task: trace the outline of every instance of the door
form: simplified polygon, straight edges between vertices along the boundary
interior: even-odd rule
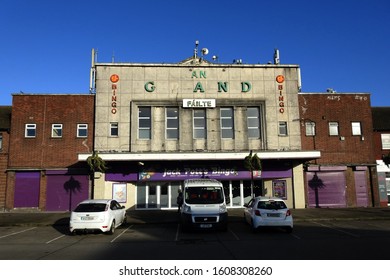
[[[39,207],[39,202],[40,180],[40,172],[15,172],[15,180],[14,203],[14,207],[17,208],[25,208],[23,207],[30,208]]]
[[[366,171],[356,171],[354,172],[355,182],[356,202],[356,206],[359,207],[367,207],[368,205],[368,195],[367,188]]]

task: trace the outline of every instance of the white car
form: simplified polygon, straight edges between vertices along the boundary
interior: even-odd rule
[[[293,218],[291,212],[287,206],[283,199],[275,197],[263,197],[259,196],[251,199],[248,204],[245,204],[244,215],[245,221],[251,226],[254,231],[263,227],[280,227],[285,228],[288,233],[291,233],[293,229]]]
[[[89,200],[85,200],[78,204],[78,206],[71,212],[69,228],[71,235],[79,231],[83,231],[85,232],[98,230],[105,233],[113,234],[116,228],[122,224],[126,223],[126,212],[125,207],[120,205],[116,200],[108,199],[91,199]]]

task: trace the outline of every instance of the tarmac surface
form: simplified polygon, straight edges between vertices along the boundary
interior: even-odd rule
[[[318,208],[296,209],[291,209],[292,214],[295,222],[299,221],[352,220],[390,220],[390,208],[380,207],[375,208]],[[0,226],[67,226],[69,222],[70,212],[44,212],[27,210],[0,211]],[[127,223],[132,224],[151,224],[178,223],[179,219],[179,215],[177,211],[173,210],[127,210]],[[229,217],[229,222],[243,222],[243,208],[228,209]]]

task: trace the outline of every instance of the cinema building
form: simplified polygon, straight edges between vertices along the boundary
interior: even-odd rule
[[[298,65],[281,65],[277,61],[273,64],[212,63],[195,54],[193,56],[177,64],[158,63],[154,64],[134,63],[97,63],[93,57],[91,73],[91,90],[95,95],[95,122],[94,149],[106,163],[108,168],[104,173],[95,172],[92,193],[94,198],[113,197],[130,209],[172,209],[177,207],[176,202],[177,193],[183,186],[183,181],[188,178],[214,178],[222,181],[226,193],[230,198],[229,207],[242,207],[250,198],[252,194],[283,197],[292,208],[306,208],[304,171],[303,163],[320,157],[320,151],[301,149],[301,142],[298,98],[300,87],[300,69]],[[244,167],[244,159],[252,151],[261,158],[262,169],[254,171],[254,189],[251,188],[251,172]],[[84,162],[91,153],[81,153],[77,158]]]

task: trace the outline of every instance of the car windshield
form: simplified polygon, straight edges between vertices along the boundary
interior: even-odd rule
[[[273,209],[271,210],[285,209],[287,208],[286,204],[282,201],[259,201],[257,207],[259,209]]]
[[[223,199],[222,190],[220,187],[188,187],[185,191],[185,199],[186,203],[191,204],[216,204],[223,203]]]
[[[106,204],[104,203],[87,203],[83,204],[79,204],[74,211],[75,212],[104,212],[106,209]]]

